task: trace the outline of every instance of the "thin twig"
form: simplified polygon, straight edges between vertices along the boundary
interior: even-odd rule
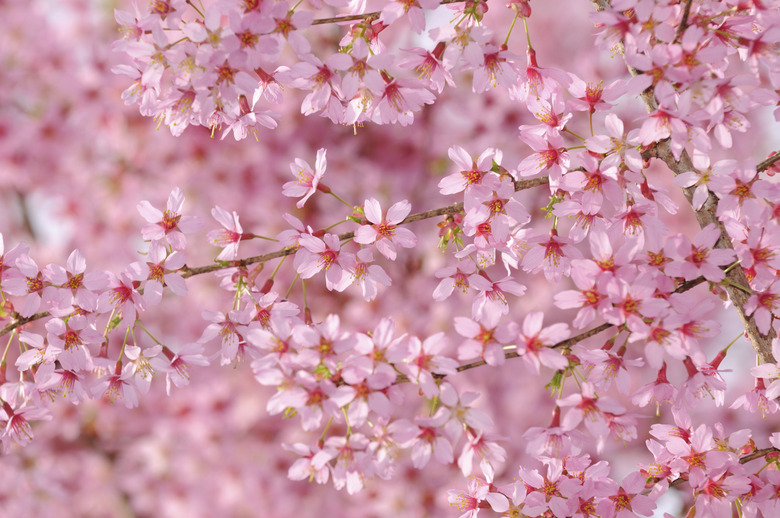
[[[756,168],[757,172],[761,172],[773,166],[776,162],[780,161],[780,151],[775,151],[773,154],[763,161],[758,164]]]
[[[685,30],[688,26],[688,19],[691,7],[692,0],[687,0],[684,9],[681,21],[678,27],[674,41],[678,42]]]
[[[317,19],[312,22],[312,25],[319,25],[333,23],[337,23],[377,18],[381,15],[381,10],[367,13],[340,16],[327,18]],[[464,2],[467,0],[441,0],[440,5]]]
[[[775,363],[770,344],[777,334],[771,327],[768,335],[763,335],[758,329],[753,316],[746,315],[744,308],[749,295],[731,285],[726,285],[725,288],[743,323],[747,335],[760,363]],[[673,173],[677,175],[696,170],[687,151],[683,149],[678,160],[671,151],[670,138],[655,143],[643,153],[643,159],[656,158],[662,160]],[[718,199],[710,191],[707,200],[702,208],[694,213],[701,229],[713,223],[720,232],[720,237],[714,248],[733,249],[730,237],[725,227],[717,216]],[[744,270],[740,265],[728,272],[727,277],[733,284],[740,286],[750,286]],[[659,107],[652,86],[640,95],[649,114],[657,111]],[[608,0],[590,0],[599,11],[610,7]],[[682,189],[691,205],[696,185]],[[780,158],[771,157],[758,165],[768,163],[767,168]],[[629,72],[634,76],[642,72],[626,64]],[[620,51],[624,54],[622,41],[619,45]]]
[[[253,264],[264,263],[273,259],[295,254],[299,248],[289,247],[272,252],[242,259],[195,267],[182,266],[178,271],[184,279],[197,275],[201,275],[231,268],[244,268]],[[436,217],[458,213],[463,210],[463,203],[459,202],[448,206],[413,214],[409,216],[399,223],[401,225]],[[0,337],[27,323],[50,316],[49,312],[41,312],[29,317],[23,318],[16,318],[0,330]],[[549,178],[545,176],[539,178],[515,181],[515,190],[520,191],[549,183]],[[354,230],[337,235],[340,241],[354,238]],[[448,3],[455,3],[451,0],[444,1]]]

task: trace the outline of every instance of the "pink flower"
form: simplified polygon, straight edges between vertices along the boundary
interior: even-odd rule
[[[29,348],[25,347],[26,350],[17,357],[15,364],[19,372],[25,371],[36,365],[43,363],[54,363],[61,352],[62,348],[55,345],[45,343],[42,336],[37,334],[26,331],[22,331],[19,336],[19,342],[31,347]]]
[[[560,341],[567,339],[571,335],[566,323],[557,323],[545,328],[542,327],[544,316],[543,312],[529,312],[523,322],[522,329],[517,337],[517,352],[533,373],[539,374],[540,365],[544,365],[554,370],[565,369],[569,364],[569,360],[559,352],[549,347]]]
[[[132,367],[128,368],[123,368],[121,371],[106,375],[98,379],[92,387],[92,397],[97,398],[104,397],[112,404],[118,399],[122,400],[124,404],[127,408],[134,408],[138,406],[138,396],[136,390],[135,383],[132,381],[133,375]]]
[[[509,310],[509,304],[507,298],[507,293],[517,296],[521,296],[526,292],[526,287],[513,280],[512,276],[508,276],[498,281],[494,282],[485,275],[473,274],[468,279],[471,286],[476,289],[479,293],[475,298],[472,306],[472,316],[477,318],[486,313],[495,312],[502,314],[508,314]],[[484,273],[483,269],[480,273]]]
[[[277,127],[277,119],[280,115],[272,111],[260,109],[257,105],[253,108],[249,107],[246,96],[242,94],[239,97],[239,101],[237,105],[232,107],[230,113],[224,113],[223,118],[229,124],[223,132],[221,139],[223,139],[232,132],[236,141],[243,140],[250,134],[259,142],[260,140],[259,132],[261,128],[274,129]]]
[[[5,417],[4,427],[0,433],[0,440],[2,440],[4,454],[8,453],[10,449],[10,440],[22,446],[29,444],[32,440],[33,436],[33,431],[29,421],[34,420],[50,420],[52,417],[49,411],[45,408],[33,405],[32,402],[22,402],[15,408],[16,401],[7,402],[0,399]]]
[[[423,469],[433,456],[440,464],[451,464],[454,458],[451,438],[447,436],[445,425],[449,417],[447,412],[438,411],[433,417],[427,418],[419,417],[415,419],[415,424],[408,423],[409,428],[403,435],[400,431],[394,434],[403,447],[412,449],[411,456],[414,468]],[[411,438],[407,441],[402,438],[407,434],[411,434]]]
[[[559,236],[554,229],[547,237],[541,236],[527,240],[530,242],[535,240],[535,245],[523,257],[522,264],[524,271],[535,273],[543,269],[545,277],[552,282],[559,282],[561,277],[569,275],[572,259],[580,259],[582,255],[577,248],[570,244],[570,240]]]
[[[553,95],[549,101],[544,99],[534,97],[530,97],[526,102],[529,111],[539,120],[541,124],[535,125],[523,125],[519,127],[521,134],[529,133],[537,135],[544,138],[549,138],[555,135],[559,135],[572,116],[572,112],[567,112],[565,104],[560,95]]]
[[[455,194],[463,191],[472,185],[479,184],[487,173],[492,169],[494,160],[501,161],[501,152],[491,148],[486,149],[475,162],[464,149],[458,146],[454,146],[448,149],[448,156],[462,171],[449,175],[441,180],[438,185],[442,195]]]
[[[547,476],[540,475],[537,470],[530,470],[520,467],[519,476],[525,487],[526,495],[523,508],[523,513],[532,516],[536,516],[550,509],[556,517],[572,516],[577,501],[575,497],[581,486],[581,482],[574,478],[570,478],[563,474],[563,466],[561,461],[557,459],[551,459],[547,466]]]
[[[710,160],[709,155],[696,149],[692,154],[692,162],[695,169],[691,171],[685,172],[675,177],[674,181],[676,185],[685,188],[691,188],[695,186],[692,205],[695,210],[700,210],[709,197],[709,192],[708,185],[711,178],[724,174],[728,174],[736,165],[735,160],[726,160],[718,161],[710,167]]]
[[[527,132],[520,134],[520,139],[532,148],[535,152],[522,160],[517,169],[518,174],[523,177],[534,177],[548,170],[551,179],[559,181],[570,166],[570,159],[569,154],[564,145],[563,138],[558,134],[550,135],[547,139],[533,133]]]
[[[457,463],[461,470],[464,476],[470,476],[472,471],[475,458],[479,461],[479,465],[482,467],[483,471],[492,472],[492,466],[502,464],[506,459],[506,451],[496,442],[502,439],[494,434],[487,434],[483,432],[478,432],[465,443],[461,453],[458,458]]]
[[[585,382],[580,385],[581,391],[556,401],[561,408],[571,407],[562,418],[562,428],[572,430],[584,422],[589,433],[598,439],[597,447],[603,448],[603,440],[611,433],[609,421],[625,413],[625,408],[616,400],[607,396],[598,396],[592,384]]]
[[[506,495],[496,491],[492,483],[492,476],[488,476],[486,481],[476,477],[472,478],[468,484],[468,491],[466,492],[455,490],[448,490],[448,501],[451,506],[455,506],[459,510],[465,512],[458,518],[476,518],[480,508],[483,508],[482,502],[487,502],[492,510],[496,513],[505,513],[509,508],[509,501]]]
[[[65,398],[73,404],[78,404],[88,399],[87,387],[83,376],[80,371],[74,371],[65,369],[59,370],[53,370],[48,376],[44,376],[40,368],[36,376],[40,376],[40,382],[37,386],[38,392],[49,394],[50,396],[59,395]]]
[[[434,378],[433,374],[446,375],[454,375],[457,371],[457,362],[453,359],[440,354],[447,345],[445,334],[440,332],[429,337],[422,341],[416,337],[409,337],[404,351],[400,348],[395,348],[387,358],[392,363],[404,362],[400,368],[406,373],[411,381],[418,385],[427,398],[433,398],[439,394],[439,387]]]
[[[475,272],[476,267],[471,260],[466,260],[458,263],[458,266],[451,266],[442,268],[435,273],[436,277],[442,279],[434,290],[433,295],[434,300],[441,302],[449,297],[455,289],[464,294],[468,292],[469,288],[469,277]]]
[[[731,214],[738,217],[747,201],[754,199],[762,193],[760,187],[766,183],[759,179],[754,166],[745,164],[741,166],[730,162],[731,167],[724,168],[719,175],[711,177],[709,183],[710,190],[718,195],[720,199],[718,205],[717,216],[722,219],[724,215]]]
[[[343,53],[336,53],[328,57],[325,63],[315,56],[310,54],[302,56],[300,61],[290,69],[290,73],[295,79],[289,83],[291,87],[298,88],[309,92],[304,99],[301,106],[301,113],[308,115],[321,111],[330,118],[332,122],[340,123],[343,117],[343,108],[338,96],[340,89],[340,72],[348,69],[353,63],[351,56]]]
[[[145,310],[145,301],[143,297],[138,291],[141,282],[147,279],[149,273],[147,264],[135,262],[129,265],[117,276],[109,272],[108,290],[102,293],[99,298],[98,307],[113,308],[120,311],[127,324],[132,324],[137,317],[137,312]]]
[[[749,392],[738,397],[729,408],[734,409],[741,408],[753,414],[761,413],[762,418],[766,418],[767,414],[774,414],[780,411],[780,406],[776,400],[767,397],[763,380],[758,378],[753,389]]]
[[[144,300],[151,306],[159,304],[162,298],[163,287],[167,287],[175,294],[182,297],[187,295],[187,286],[181,275],[176,272],[184,266],[185,262],[184,254],[177,251],[170,254],[160,242],[155,241],[150,244],[147,263],[149,274],[144,287]]]
[[[310,278],[324,269],[326,273],[326,285],[329,290],[343,291],[351,283],[352,279],[349,272],[354,270],[355,259],[352,254],[342,252],[338,236],[334,234],[325,234],[322,240],[310,235],[302,235],[299,240],[300,246],[295,256],[294,267],[304,280]]]
[[[325,367],[328,371],[319,373],[326,376],[337,373],[351,350],[356,346],[356,336],[340,329],[340,320],[337,314],[329,314],[323,322],[311,325],[297,325],[293,330],[293,336],[300,347],[296,360],[299,364],[313,370],[319,367]]]
[[[16,245],[6,253],[4,253],[4,243],[2,234],[0,232],[0,287],[5,288],[4,282],[9,276],[11,272],[8,270],[16,271],[15,265],[18,258],[28,253],[29,247],[22,243]]]
[[[203,311],[203,318],[212,322],[204,330],[199,340],[202,343],[207,343],[217,336],[221,338],[221,365],[226,365],[243,360],[243,350],[244,342],[251,316],[252,306],[247,306],[240,310],[230,310],[227,315],[220,312]]]
[[[567,102],[570,108],[577,111],[587,111],[592,114],[597,110],[606,110],[613,107],[612,101],[615,101],[625,94],[629,86],[628,82],[620,80],[612,82],[605,88],[601,80],[598,84],[592,83],[587,83],[582,79],[571,72],[570,75],[572,81],[568,88],[569,93],[575,98]],[[642,84],[636,85],[632,90],[638,94],[649,85],[649,81],[642,79]]]
[[[23,307],[18,313],[23,317],[29,317],[36,313],[41,305],[42,295],[45,285],[43,276],[34,260],[30,258],[26,253],[17,258],[15,268],[8,272],[8,276],[4,280],[3,287],[4,291],[11,295],[20,296],[25,296]]]
[[[356,255],[357,260],[352,273],[353,279],[353,284],[357,285],[361,288],[364,300],[371,301],[375,299],[378,293],[377,285],[390,286],[392,282],[391,279],[380,265],[373,264],[373,254],[371,248],[366,248],[359,251]]]
[[[318,188],[320,180],[325,173],[327,167],[326,150],[322,148],[317,151],[317,156],[314,170],[312,170],[309,164],[302,159],[296,158],[294,162],[290,164],[290,169],[297,180],[292,182],[288,182],[284,184],[282,194],[289,197],[302,197],[296,204],[297,208],[302,208],[309,197],[311,197]]]
[[[172,384],[178,387],[188,385],[190,380],[190,375],[189,370],[191,366],[204,366],[209,365],[209,360],[202,354],[203,350],[203,344],[197,343],[189,343],[182,346],[168,346],[163,348],[163,355],[158,355],[153,358],[151,362],[152,366],[157,370],[166,373],[166,392],[169,396]]]
[[[712,436],[712,429],[708,426],[703,424],[694,430],[690,437],[685,440],[679,437],[672,437],[667,440],[665,445],[668,451],[676,457],[670,463],[671,470],[681,473],[688,473],[692,476],[703,475],[726,465],[731,459],[731,455],[724,451],[718,451]]]
[[[434,50],[430,52],[421,48],[401,49],[408,55],[401,59],[398,64],[400,68],[407,68],[415,70],[421,78],[429,81],[431,86],[439,93],[443,92],[445,82],[454,88],[455,84],[447,66],[441,60],[441,55],[444,49],[444,43],[440,42],[436,46]]]
[[[381,82],[373,80],[373,76],[366,75],[367,85],[373,93],[375,97],[367,115],[376,124],[398,123],[405,127],[414,121],[414,112],[420,111],[425,104],[432,104],[435,99],[435,95],[425,88],[421,80],[408,78],[394,79],[389,77],[386,73],[382,72]]]
[[[508,51],[504,44],[500,47],[489,43],[480,47],[482,56],[473,55],[473,60],[470,53],[464,56],[471,67],[475,68],[473,75],[472,88],[475,93],[482,93],[490,87],[502,86],[506,88],[511,88],[517,83],[518,75],[516,62],[520,59],[517,55]]]
[[[636,390],[631,399],[632,403],[640,407],[644,407],[651,403],[655,403],[657,408],[662,404],[670,404],[676,400],[677,394],[677,388],[669,382],[666,376],[666,363],[663,363],[661,368],[658,373],[656,380]]]
[[[741,474],[731,473],[730,467],[723,467],[717,470],[701,471],[691,474],[689,480],[692,488],[697,496],[695,503],[697,512],[701,512],[703,516],[727,516],[734,506],[734,501],[743,495],[749,492],[751,488],[749,479]]]
[[[780,396],[780,338],[775,338],[772,342],[772,353],[774,358],[778,360],[776,364],[765,363],[751,368],[750,372],[753,376],[767,380],[772,380],[766,391],[766,398],[775,399]]]
[[[640,129],[637,138],[642,145],[646,146],[670,137],[671,146],[672,153],[676,160],[679,160],[683,147],[688,140],[688,124],[683,115],[673,108],[669,109],[664,107],[660,107],[652,113],[648,115]],[[686,101],[689,103],[690,92],[686,92],[680,96],[681,100],[677,102],[678,106]]]
[[[571,79],[568,74],[560,70],[552,68],[543,68],[539,67],[536,57],[536,52],[532,48],[528,48],[527,53],[527,64],[525,72],[525,81],[523,81],[513,89],[512,93],[516,99],[522,102],[535,98],[541,98],[548,99],[562,87],[569,86]]]
[[[719,249],[712,248],[720,238],[720,232],[712,222],[698,234],[692,244],[685,236],[681,236],[678,246],[678,253],[686,259],[682,261],[676,260],[667,265],[665,271],[667,275],[675,277],[682,277],[687,281],[702,276],[711,282],[718,283],[726,277],[721,267],[734,261],[735,256],[733,250]]]
[[[162,212],[151,205],[149,201],[144,200],[137,205],[138,212],[150,223],[142,227],[142,235],[145,240],[160,241],[170,244],[174,250],[185,250],[186,244],[185,233],[191,233],[200,229],[202,225],[201,219],[194,216],[182,216],[181,211],[184,200],[184,196],[181,190],[177,187],[172,190],[168,198],[166,211]]]
[[[631,387],[632,376],[627,367],[641,367],[645,362],[641,359],[631,360],[625,358],[626,347],[620,348],[617,353],[610,350],[605,348],[600,349],[578,349],[576,354],[583,363],[583,366],[590,369],[587,379],[603,390],[609,389],[614,381],[621,394],[628,394]]]
[[[311,431],[320,427],[323,417],[343,418],[341,409],[354,399],[356,392],[354,388],[346,385],[338,386],[328,379],[318,379],[307,371],[298,371],[295,377],[295,382],[304,390],[305,398],[302,405],[288,405],[296,409],[301,418],[301,425],[304,431]]]
[[[612,489],[611,494],[600,502],[597,507],[600,516],[607,518],[630,518],[638,515],[643,516],[651,516],[656,506],[652,498],[644,494],[646,478],[642,473],[637,471],[630,474],[624,479],[620,487]]]
[[[44,270],[44,277],[48,279],[51,284],[56,285],[65,290],[70,290],[74,302],[80,308],[89,311],[97,310],[98,295],[95,293],[102,291],[107,287],[108,278],[105,272],[86,272],[86,260],[79,250],[74,250],[69,256],[65,267],[53,264],[47,266]]]
[[[390,1],[384,8],[379,19],[386,24],[390,25],[405,14],[408,14],[412,29],[419,34],[425,29],[425,17],[424,10],[432,10],[440,6],[437,0],[413,0],[409,1]]]
[[[512,323],[497,324],[502,314],[495,312],[488,312],[476,321],[462,317],[456,317],[454,323],[455,328],[458,333],[467,339],[458,347],[458,360],[463,361],[471,361],[477,359],[483,359],[487,364],[495,366],[502,365],[505,361],[505,354],[503,346],[512,342],[517,332]]]
[[[212,245],[223,247],[223,249],[216,258],[218,261],[231,260],[236,258],[238,254],[238,247],[241,240],[250,236],[243,233],[243,229],[239,222],[238,214],[234,211],[232,214],[216,205],[211,212],[212,216],[225,228],[217,230],[209,231],[208,236],[209,241]]]
[[[632,171],[640,173],[644,166],[644,162],[637,148],[639,143],[635,130],[625,135],[623,121],[615,113],[609,113],[605,119],[606,135],[598,135],[588,138],[585,143],[588,150],[606,155],[600,166],[603,171],[613,167],[618,167],[624,164]]]
[[[128,364],[130,372],[132,373],[135,386],[141,393],[148,393],[155,372],[150,361],[162,352],[162,346],[157,344],[143,349],[137,346],[127,346],[125,349],[125,355],[129,362]]]
[[[367,245],[374,244],[379,252],[390,260],[396,260],[396,246],[411,248],[415,246],[417,242],[415,235],[409,230],[399,225],[411,211],[411,204],[405,200],[396,203],[388,209],[386,217],[383,217],[380,204],[376,199],[372,198],[365,201],[364,208],[366,217],[371,225],[363,225],[356,230],[354,240],[358,243]]]
[[[51,319],[46,323],[47,339],[51,347],[59,348],[61,352],[57,358],[63,368],[69,370],[78,370],[87,369],[91,358],[89,346],[100,344],[105,340],[104,336],[90,325],[86,317],[81,315],[72,315],[65,320],[57,318]]]
[[[300,443],[296,443],[292,445],[283,444],[282,447],[286,450],[292,452],[300,457],[292,464],[288,470],[288,478],[291,480],[313,480],[320,484],[324,484],[328,481],[330,472],[327,458],[320,455],[320,448],[312,449],[307,445]]]

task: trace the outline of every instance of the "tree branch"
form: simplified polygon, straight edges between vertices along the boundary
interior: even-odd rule
[[[774,151],[773,154],[763,161],[758,164],[756,168],[758,172],[762,172],[771,167],[780,160],[780,151]]]
[[[771,351],[771,343],[776,334],[772,327],[768,335],[764,335],[759,332],[753,317],[749,317],[745,314],[744,306],[750,296],[732,285],[726,284],[725,288],[743,323],[747,335],[761,363],[776,363]],[[691,171],[696,171],[686,150],[682,151],[679,161],[675,159],[671,151],[670,140],[666,139],[654,144],[642,154],[644,158],[654,157],[663,161],[672,172],[676,175]],[[710,191],[707,201],[699,211],[694,212],[701,229],[714,223],[720,231],[720,238],[714,247],[725,249],[733,249],[730,238],[724,226],[717,217],[717,198]],[[742,286],[750,286],[742,266],[737,266],[727,274],[727,278],[734,284]],[[651,86],[640,95],[648,112],[652,113],[659,108]],[[605,0],[591,0],[599,11],[609,7],[609,2]],[[758,165],[767,168],[780,159],[776,154]],[[688,201],[692,203],[695,186],[682,189]],[[642,73],[632,67],[626,65],[632,76]],[[621,42],[620,49],[624,55],[624,50]]]
[[[319,25],[333,23],[337,23],[361,20],[364,19],[379,18],[381,11],[376,11],[367,13],[341,16],[327,18],[317,19],[312,22],[312,25]],[[441,0],[440,5],[464,2],[467,0]]]
[[[674,42],[678,42],[680,38],[688,26],[688,19],[690,12],[692,0],[687,0],[684,9],[681,21],[676,33]]]
[[[196,267],[190,267],[186,265],[177,270],[184,279],[194,276],[232,268],[246,267],[252,264],[264,263],[273,259],[295,254],[298,247],[290,247],[272,252],[243,259]],[[402,225],[431,218],[457,213],[463,210],[463,203],[459,202],[451,205],[410,215],[398,224]],[[25,324],[50,316],[50,312],[41,312],[29,317],[23,318],[17,316],[12,321],[0,330],[0,337]],[[516,191],[528,189],[549,183],[549,177],[545,176],[537,178],[524,180],[518,180],[514,182]],[[340,241],[353,238],[355,231],[349,231],[338,235]],[[444,1],[448,3],[454,3],[454,0]]]

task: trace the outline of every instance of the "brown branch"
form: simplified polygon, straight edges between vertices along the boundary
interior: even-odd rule
[[[780,450],[773,447],[768,447],[770,448],[765,448],[744,456],[739,459],[740,464],[744,464],[758,458],[764,457],[769,454],[775,452],[780,452]]]
[[[238,260],[230,261],[225,264],[222,263],[192,268],[185,266],[180,269],[181,274],[183,278],[188,278],[193,276],[236,267],[246,267],[252,264],[263,263],[276,258],[294,254],[297,250],[297,247],[290,247],[269,253]],[[452,205],[415,214],[409,216],[399,223],[401,225],[445,215],[459,213],[463,208],[463,203],[456,203]],[[354,231],[349,231],[337,235],[340,241],[351,239],[354,237]]]
[[[227,265],[223,264],[216,264],[190,268],[185,266],[180,270],[182,277],[187,278],[198,275],[235,267],[245,267],[252,264],[263,263],[276,258],[294,254],[298,248],[286,248],[278,251],[233,261],[229,261]],[[459,202],[451,205],[410,215],[398,224],[402,225],[423,220],[457,213],[463,210],[463,203]],[[549,178],[545,176],[539,178],[515,181],[515,190],[520,191],[549,183]],[[337,235],[340,241],[354,238],[354,230]]]
[[[49,316],[49,312],[40,312],[35,314],[28,317],[20,317],[14,318],[12,322],[3,327],[0,331],[0,337],[28,323],[38,320],[47,316]]]
[[[777,448],[771,447],[760,450],[758,450],[752,453],[739,458],[739,463],[744,464],[751,461],[759,458],[764,457],[774,452],[780,452]],[[669,487],[676,487],[688,481],[686,478],[679,477],[669,483]]]
[[[366,19],[378,18],[381,14],[381,10],[367,13],[341,16],[327,18],[317,19],[312,22],[312,25],[319,25],[333,23],[337,23],[361,20]],[[464,2],[467,0],[441,0],[440,5]]]
[[[780,151],[774,151],[773,154],[763,161],[757,164],[756,168],[757,172],[762,172],[771,167],[780,160]]]
[[[747,335],[756,353],[760,363],[776,363],[771,351],[771,343],[776,334],[772,327],[768,335],[761,334],[756,325],[754,318],[745,314],[744,306],[750,295],[733,286],[750,286],[743,268],[738,265],[727,274],[727,278],[731,283],[724,286],[742,321]],[[696,171],[686,150],[682,151],[680,159],[676,160],[671,151],[670,140],[667,138],[654,144],[642,154],[645,159],[652,157],[662,160],[676,176],[691,171]],[[710,191],[707,201],[701,209],[694,212],[701,229],[713,223],[720,230],[720,237],[714,248],[733,249],[730,238],[723,224],[717,217],[717,210],[718,200]],[[651,86],[640,95],[649,114],[659,109]],[[605,0],[591,0],[599,11],[609,7],[609,2]],[[691,205],[696,185],[682,189]],[[764,168],[771,166],[778,158],[771,157],[758,165],[768,164]],[[626,65],[630,73],[634,76],[642,73],[630,66]],[[619,48],[623,54],[622,42]]]
[[[273,259],[295,254],[298,247],[291,247],[243,259],[196,267],[183,266],[178,271],[184,279],[197,275],[205,274],[230,268],[237,268],[246,267],[252,264],[264,263]],[[436,217],[458,213],[463,210],[463,203],[459,202],[451,205],[410,215],[400,222],[401,225]],[[0,337],[30,322],[50,316],[49,312],[41,312],[29,317],[23,318],[18,317],[0,330]],[[533,179],[515,181],[515,191],[528,189],[549,183],[549,179],[547,176]],[[349,231],[338,235],[340,241],[354,238],[354,231]],[[445,0],[446,3],[454,3],[454,1]]]
[[[614,324],[604,323],[603,324],[577,335],[561,341],[549,346],[550,349],[567,348],[573,345],[615,326]],[[703,277],[699,277],[690,281],[685,281],[676,288],[673,293],[681,293],[689,290],[707,280]],[[456,371],[461,372],[488,364],[483,360],[474,362],[458,366]],[[408,377],[400,373],[394,383],[404,383],[410,381]],[[520,357],[518,353],[513,351],[505,354],[505,358],[508,359]],[[434,378],[441,379],[447,375],[438,374],[434,374]],[[728,266],[723,268],[727,270]]]
[[[678,42],[682,35],[688,26],[688,19],[690,12],[692,0],[687,0],[684,9],[681,21],[676,33],[674,42]]]
[[[753,316],[747,316],[744,307],[750,295],[737,287],[750,285],[744,270],[741,266],[737,265],[725,276],[731,283],[723,285],[736,309],[743,323],[747,335],[758,357],[760,363],[776,363],[772,353],[771,341],[777,336],[772,327],[768,335],[763,335],[758,329]],[[714,248],[727,249],[733,249],[729,235],[724,225],[717,217],[718,200],[714,194],[709,191],[708,198],[702,208],[695,212],[695,216],[702,229],[713,223],[720,231],[720,237]],[[674,158],[671,150],[669,138],[657,143],[644,154],[649,157],[661,159],[675,175],[695,170],[687,152],[683,150],[679,161]],[[695,186],[682,189],[686,198],[692,203]]]

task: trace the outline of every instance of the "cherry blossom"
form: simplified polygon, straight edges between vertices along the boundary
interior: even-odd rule
[[[161,211],[152,206],[150,202],[144,200],[137,205],[137,209],[143,218],[149,223],[142,228],[142,235],[145,240],[160,241],[170,244],[174,250],[184,250],[186,246],[185,234],[194,232],[200,229],[202,223],[200,219],[194,216],[182,215],[181,213],[185,197],[179,188],[174,188],[168,198],[166,211]]]
[[[229,260],[233,259],[237,256],[239,243],[245,236],[237,213],[231,214],[225,210],[217,206],[212,209],[212,216],[225,228],[208,232],[209,240],[213,245],[223,247],[223,249],[217,256],[217,260]]]
[[[386,216],[382,215],[381,206],[376,199],[372,198],[365,201],[364,209],[369,225],[363,225],[355,231],[355,242],[362,244],[373,244],[381,254],[391,260],[396,258],[396,247],[409,248],[416,246],[417,240],[411,230],[398,226],[408,215],[411,210],[411,205],[405,200],[394,204],[388,210]]]
[[[296,204],[297,208],[302,208],[307,200],[311,197],[318,188],[320,180],[324,174],[327,168],[326,149],[320,149],[317,153],[317,157],[315,167],[313,171],[307,162],[299,159],[289,165],[293,174],[298,179],[294,182],[288,182],[283,185],[283,194],[292,197],[302,197]]]
[[[667,511],[692,516],[776,516],[778,507],[776,400],[780,392],[778,329],[780,215],[777,150],[769,113],[778,116],[778,2],[621,0],[570,3],[511,1],[506,6],[484,2],[317,0],[299,3],[240,0],[120,2],[114,15],[83,0],[61,0],[53,10],[39,0],[3,2],[0,93],[0,215],[0,332],[5,338],[0,373],[3,510],[18,516],[89,515],[103,507],[141,516],[196,515],[205,508],[224,516],[309,514],[430,516],[448,502],[463,516],[649,516]],[[218,224],[201,235],[197,216],[210,212]]]

